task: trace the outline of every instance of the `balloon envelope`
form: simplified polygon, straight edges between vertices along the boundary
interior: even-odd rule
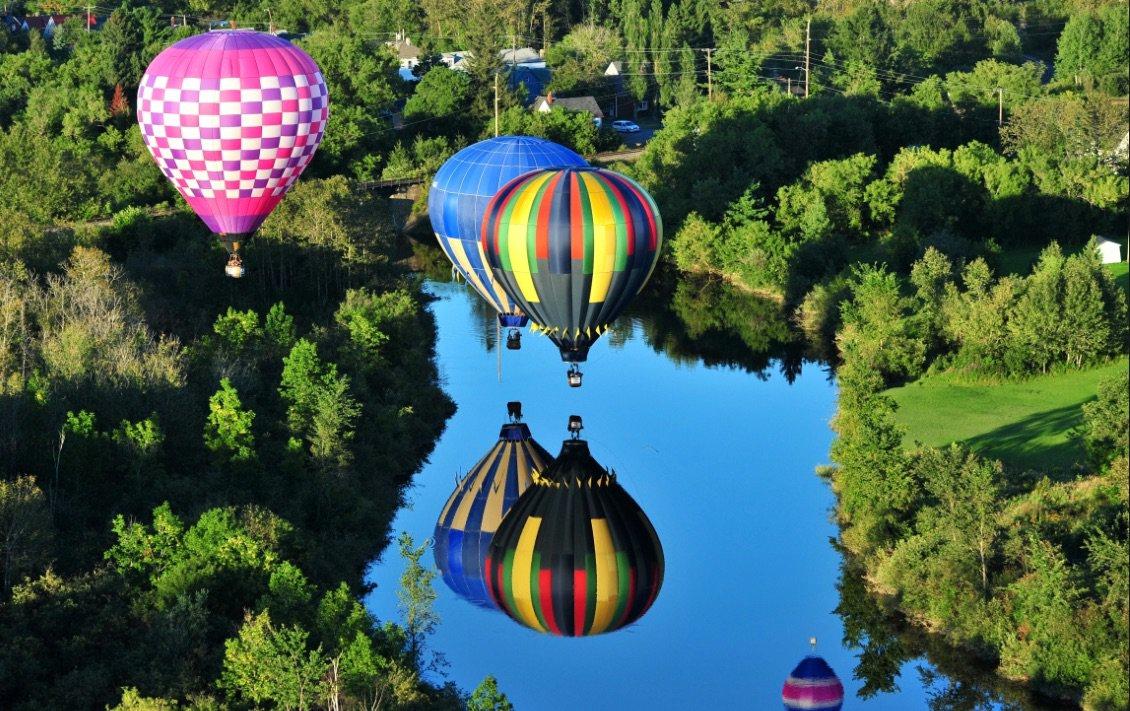
[[[164,50],[148,66],[138,90],[137,115],[144,141],[162,171],[211,230],[219,235],[243,235],[253,232],[271,212],[311,160],[322,138],[328,117],[328,92],[319,68],[306,53],[277,36],[246,30],[212,31],[183,39]]]
[[[807,710],[840,711],[844,697],[843,685],[834,672],[824,659],[818,656],[807,656],[795,667],[783,686],[782,695],[785,709],[792,711]]]
[[[565,147],[544,139],[526,136],[500,136],[471,145],[452,156],[437,172],[428,194],[429,217],[439,244],[459,272],[475,290],[501,314],[513,313],[514,304],[497,284],[483,255],[479,238],[483,215],[488,203],[503,185],[523,174],[544,168],[588,165],[582,157]]]
[[[664,566],[663,551],[656,532],[646,515],[614,478],[593,459],[584,440],[568,440],[553,463],[533,477],[533,483],[502,522],[493,539],[485,567],[490,595],[504,612],[518,622],[535,630],[563,636],[587,636],[613,631],[637,621],[652,605],[662,585]]]
[[[532,472],[545,469],[553,457],[532,438],[528,426],[522,423],[503,424],[497,443],[468,473],[459,483],[445,505],[437,521],[434,534],[434,554],[437,567],[447,585],[459,596],[477,605],[494,609],[495,605],[487,590],[483,570],[489,545],[497,528],[522,493],[530,486]]]
[[[589,347],[642,289],[657,263],[662,241],[662,221],[653,200],[639,184],[613,171],[594,168],[549,169],[521,176],[504,186],[488,205],[482,226],[482,246],[495,278],[518,307],[559,346],[564,361],[578,362],[586,359]]]

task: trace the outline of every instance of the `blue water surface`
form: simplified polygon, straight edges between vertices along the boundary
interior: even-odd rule
[[[556,348],[545,338],[526,332],[521,352],[503,351],[500,383],[497,350],[486,350],[483,319],[475,317],[474,292],[459,284],[429,283],[439,330],[438,358],[445,389],[459,406],[429,461],[417,478],[392,528],[421,541],[431,536],[435,521],[456,480],[491,447],[505,418],[507,400],[521,400],[534,437],[556,455],[570,414],[581,414],[594,457],[617,472],[619,480],[648,514],[660,536],[666,556],[666,579],[654,607],[632,628],[592,638],[556,638],[524,629],[500,613],[484,610],[460,600],[437,578],[439,628],[428,644],[447,656],[447,677],[469,691],[491,673],[518,709],[779,709],[782,682],[816,635],[819,650],[844,681],[848,709],[925,709],[927,692],[914,669],[923,661],[905,663],[897,691],[862,701],[854,695],[861,683],[852,678],[856,652],[841,645],[842,623],[835,613],[841,557],[829,542],[838,533],[831,519],[833,495],[813,468],[828,461],[836,389],[825,368],[808,364],[792,384],[774,372],[766,378],[735,369],[676,364],[647,345],[638,327],[623,346],[613,347],[606,336],[593,349],[580,390],[568,389]],[[381,619],[399,619],[395,591],[404,566],[392,544],[369,573],[377,588],[366,600],[369,609]]]

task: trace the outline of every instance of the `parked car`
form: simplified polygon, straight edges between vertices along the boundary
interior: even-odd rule
[[[640,131],[639,125],[631,121],[625,120],[617,120],[612,123],[613,129],[618,132],[636,132]]]

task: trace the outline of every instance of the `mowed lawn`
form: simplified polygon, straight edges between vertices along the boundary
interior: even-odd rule
[[[907,431],[904,442],[909,447],[918,442],[933,447],[960,441],[983,455],[1002,460],[1012,467],[1042,470],[1062,470],[1083,459],[1084,452],[1078,436],[1073,432],[1081,423],[1081,404],[1095,398],[1099,381],[1117,375],[1126,378],[1130,362],[1124,357],[1109,364],[1083,371],[1075,371],[989,385],[967,385],[954,383],[944,376],[930,378],[887,391],[899,405],[897,418]]]
[[[1121,263],[1110,264],[1106,265],[1115,278],[1116,282],[1123,287],[1123,290],[1130,291],[1130,262],[1119,262]]]

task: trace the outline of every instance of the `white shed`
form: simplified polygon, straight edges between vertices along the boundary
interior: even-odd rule
[[[1123,261],[1121,251],[1121,244],[1114,240],[1104,237],[1098,237],[1096,241],[1096,244],[1102,264],[1118,263]]]

